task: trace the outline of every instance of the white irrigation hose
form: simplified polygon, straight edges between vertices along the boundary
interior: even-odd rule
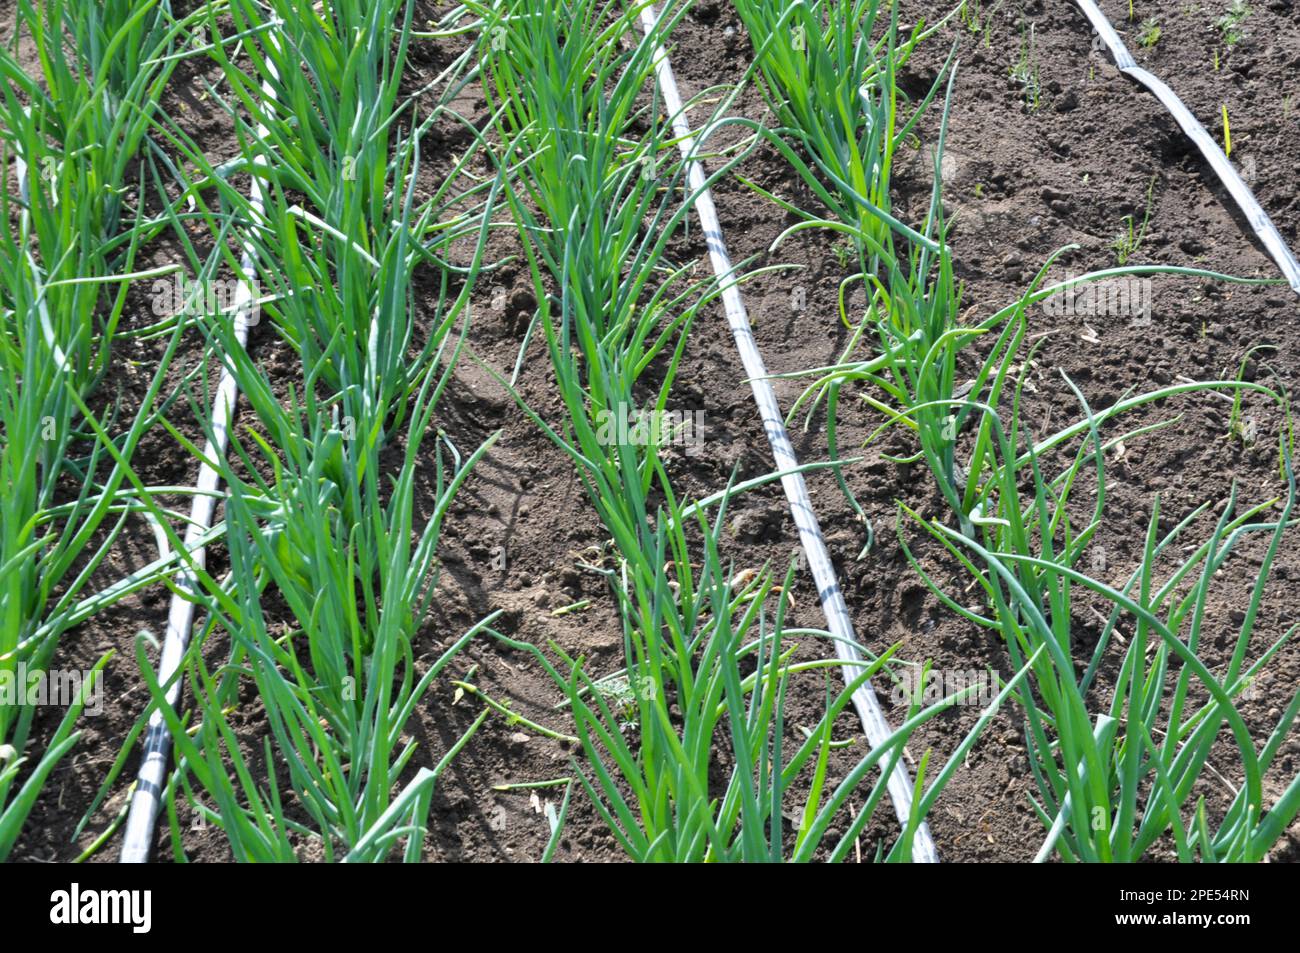
[[[665,49],[657,44],[654,55],[656,78],[681,152],[688,165],[688,180],[691,193],[696,195],[695,207],[707,244],[714,273],[719,279],[722,302],[779,471],[796,471],[798,464],[766,367],[757,348],[702,166],[693,157],[696,145]],[[781,481],[815,584],[837,655],[847,665],[841,666],[846,684],[855,680],[863,670],[848,610],[832,564],[801,472],[787,472]],[[876,749],[893,734],[868,681],[855,690],[852,700],[871,748]],[[906,766],[900,757],[888,779],[888,790],[901,826],[908,827],[912,814],[913,788]],[[927,824],[922,822],[913,834],[912,861],[937,863],[938,856]],[[652,3],[641,10],[642,28],[651,36],[659,16]]]
[[[161,710],[152,712],[145,735],[143,755],[128,816],[120,863],[145,863],[149,860],[172,744],[172,740]],[[184,543],[198,567],[206,566],[206,548],[202,541],[211,526],[220,480],[218,472],[207,462],[223,458],[227,450],[229,427],[239,395],[239,385],[228,362],[225,364],[212,407],[212,438],[205,443],[204,460],[199,470]],[[197,577],[185,563],[174,578],[178,591],[172,596],[158,675],[160,684],[166,685],[166,703],[173,707],[178,703],[182,685],[178,673],[189,644],[196,603],[184,594],[197,592]],[[255,272],[257,256],[255,244],[247,238],[242,242],[241,274],[232,303],[233,328],[239,348],[245,348],[250,328],[256,322],[257,296],[247,277]],[[253,220],[262,218],[266,195],[262,177],[254,172],[249,194]],[[269,79],[262,84],[262,92],[270,101],[276,98]],[[266,142],[270,132],[260,123],[255,131],[259,142]],[[266,166],[265,150],[254,157],[253,165]],[[275,78],[275,69],[268,61],[267,67]]]
[[[1076,0],[1078,5],[1110,52],[1120,71],[1140,82],[1158,98],[1190,139],[1196,144],[1237,204],[1258,238],[1273,258],[1292,289],[1300,295],[1300,265],[1272,222],[1219,146],[1168,85],[1151,73],[1138,66],[1113,27],[1093,0]]]

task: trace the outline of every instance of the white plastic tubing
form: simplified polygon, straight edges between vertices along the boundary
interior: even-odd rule
[[[841,667],[847,684],[861,675],[863,659],[856,646],[852,623],[801,472],[793,472],[799,467],[768,373],[753,336],[703,168],[694,158],[696,144],[666,52],[660,45],[655,50],[656,79],[681,152],[688,165],[688,182],[691,193],[696,195],[695,208],[706,239],[714,272],[720,282],[721,300],[770,443],[777,470],[786,473],[781,481],[834,643],[837,656],[847,664]],[[870,745],[875,750],[893,734],[870,684],[865,682],[855,691],[852,700]],[[909,824],[913,800],[913,787],[905,764],[900,757],[888,779],[888,790],[898,818],[904,828]],[[923,823],[915,831],[912,847],[912,861],[934,863],[939,859],[927,824]],[[654,5],[648,5],[641,10],[641,26],[650,36],[659,18]]]
[[[1198,147],[1237,204],[1258,238],[1277,264],[1282,274],[1294,291],[1300,295],[1300,265],[1272,222],[1219,146],[1168,85],[1151,73],[1138,66],[1111,24],[1093,0],[1076,0],[1079,7],[1106,46],[1120,71],[1138,81],[1154,94],[1177,122],[1184,132]]]
[[[145,736],[143,753],[126,827],[120,863],[146,863],[149,859],[173,740],[160,710],[150,716]],[[239,397],[239,385],[226,361],[212,407],[212,437],[204,446],[204,460],[199,470],[184,543],[198,567],[205,567],[206,549],[201,540],[211,526],[220,482],[219,473],[206,461],[216,461],[226,454],[230,422]],[[158,675],[161,685],[167,685],[166,699],[169,706],[177,705],[182,687],[178,673],[187,649],[194,620],[195,602],[184,594],[197,592],[197,575],[184,563],[174,579],[178,590],[172,597]],[[248,237],[242,242],[241,271],[232,306],[233,329],[240,349],[246,346],[250,327],[256,323],[257,294],[247,278],[254,273],[257,259],[256,245]],[[265,186],[261,177],[253,174],[250,195],[254,226],[265,211]],[[269,82],[262,83],[262,94],[273,101],[276,93]],[[270,134],[260,123],[255,131],[259,142],[265,142]],[[254,157],[254,165],[266,166],[265,149]]]

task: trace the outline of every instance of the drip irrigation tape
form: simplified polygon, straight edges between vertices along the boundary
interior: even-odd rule
[[[766,368],[755,341],[702,165],[694,159],[696,144],[666,51],[660,46],[655,49],[655,74],[681,153],[687,164],[690,193],[696,195],[695,208],[708,246],[712,267],[720,282],[721,300],[757,404],[778,471],[797,471],[798,463]],[[801,472],[787,472],[781,480],[829,629],[834,637],[836,655],[847,664],[841,667],[847,684],[861,675],[862,661],[847,607]],[[852,700],[872,750],[883,744],[893,732],[868,681],[855,690]],[[887,780],[888,789],[899,823],[906,829],[912,812],[913,786],[901,757]],[[927,823],[917,827],[912,843],[912,861],[937,863],[938,857]],[[650,36],[659,18],[653,3],[641,10],[641,26]]]
[[[172,740],[161,710],[151,714],[145,734],[142,759],[128,815],[120,863],[145,863],[149,860],[157,818],[160,810]],[[212,406],[212,438],[205,443],[204,460],[200,467],[184,543],[197,567],[205,567],[206,551],[203,539],[212,524],[220,480],[218,472],[207,462],[223,458],[227,450],[230,424],[239,396],[239,385],[229,364],[225,363]],[[179,671],[188,647],[195,614],[195,601],[184,594],[198,591],[196,573],[185,563],[174,579],[178,590],[172,596],[158,675],[160,684],[166,686],[166,702],[173,707],[178,703],[182,687]],[[247,279],[256,270],[257,250],[250,238],[242,242],[241,271],[231,310],[235,337],[240,348],[246,347],[251,325],[257,323],[255,291]],[[261,218],[265,205],[265,187],[262,176],[253,175],[250,195],[253,218]],[[274,89],[268,80],[262,84],[263,95],[274,101]],[[261,123],[255,130],[259,141],[265,142],[270,133]],[[266,166],[265,150],[254,158],[254,165]],[[273,77],[275,68],[267,63]]]
[[[1173,90],[1158,77],[1138,65],[1109,21],[1093,0],[1076,0],[1081,11],[1090,22],[1122,73],[1138,81],[1156,96],[1190,139],[1196,144],[1236,203],[1259,240],[1277,264],[1283,276],[1294,291],[1300,295],[1300,265],[1273,223],[1228,158],[1204,127],[1191,113]]]

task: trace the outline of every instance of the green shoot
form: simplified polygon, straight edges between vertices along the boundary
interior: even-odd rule
[[[1123,268],[1139,250],[1145,238],[1153,209],[1154,192],[1157,176],[1153,175],[1149,185],[1145,203],[1143,217],[1140,225],[1135,225],[1134,215],[1126,215],[1121,221],[1121,229],[1112,240],[1110,247],[1115,256],[1116,264]]]

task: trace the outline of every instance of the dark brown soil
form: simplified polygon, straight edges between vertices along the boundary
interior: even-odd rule
[[[957,20],[924,46],[902,82],[910,92],[926,88],[955,42],[960,63],[950,116],[945,196],[967,308],[978,319],[1017,299],[1053,251],[1072,243],[1051,278],[1111,266],[1113,240],[1125,215],[1142,219],[1153,177],[1150,229],[1133,260],[1192,265],[1244,276],[1276,275],[1204,163],[1157,104],[1093,49],[1091,32],[1072,4],[1007,0],[977,34]],[[487,613],[501,609],[501,632],[539,644],[552,640],[602,673],[620,666],[621,636],[612,600],[601,578],[577,570],[578,557],[605,538],[568,460],[515,406],[474,359],[464,359],[438,421],[464,452],[500,428],[504,432],[461,495],[444,530],[439,598],[415,651],[426,662]],[[1025,415],[1042,431],[1078,415],[1067,375],[1095,408],[1178,378],[1231,378],[1250,347],[1272,345],[1257,370],[1291,390],[1300,361],[1299,300],[1282,287],[1244,288],[1197,280],[1157,278],[1150,327],[1133,327],[1124,319],[1032,316],[1032,332],[1043,335]],[[1261,202],[1292,246],[1297,245],[1300,108],[1294,108],[1300,29],[1290,0],[1254,4],[1247,37],[1212,64],[1218,5],[1147,1],[1139,18],[1158,16],[1163,34],[1152,50],[1139,50],[1122,2],[1103,3],[1144,64],[1164,77],[1217,136],[1221,104],[1229,106],[1234,147]],[[902,436],[857,449],[879,420],[847,398],[842,403],[842,451],[864,456],[847,477],[877,530],[875,547],[859,560],[865,533],[828,474],[811,475],[810,486],[861,642],[876,652],[900,642],[899,658],[949,669],[1011,669],[1000,643],[945,611],[906,564],[893,529],[897,501],[940,512],[928,473],[884,460],[909,448]],[[1154,494],[1174,519],[1205,501],[1223,502],[1234,480],[1251,502],[1278,494],[1274,454],[1229,440],[1225,403],[1203,395],[1164,405],[1132,425],[1181,414],[1178,424],[1136,441],[1116,461],[1104,551],[1116,580],[1135,566]],[[732,178],[714,194],[734,259],[801,267],[792,274],[760,276],[744,288],[760,346],[772,373],[833,364],[849,339],[836,314],[835,288],[845,273],[830,238],[806,232],[769,254],[770,244],[790,222],[783,212]],[[59,664],[81,668],[111,646],[106,715],[88,722],[80,746],[58,767],[14,859],[65,860],[76,856],[116,815],[126,793],[122,783],[75,844],[71,835],[145,701],[132,651],[137,631],[163,627],[167,594],[159,588],[131,599],[64,637]],[[547,822],[527,793],[493,791],[493,785],[571,776],[571,750],[491,717],[453,764],[434,801],[429,852],[431,860],[537,860],[547,840]],[[957,773],[930,819],[941,856],[949,861],[1011,861],[1031,859],[1043,834],[1027,800],[1033,788],[1015,711],[1003,711]],[[721,310],[710,307],[694,327],[672,406],[706,412],[707,453],[674,458],[672,477],[688,496],[714,492],[738,468],[742,479],[770,470],[770,456]],[[674,64],[685,95],[735,81],[749,64],[750,44],[727,2],[700,0],[675,37]],[[483,638],[451,667],[457,678],[475,664],[482,689],[531,719],[564,731],[568,720],[552,710],[561,695],[530,659]],[[468,339],[476,357],[508,374],[531,306],[520,268],[508,263],[481,282]],[[759,516],[760,531],[728,543],[737,568],[786,565],[796,540],[778,489],[742,501]],[[436,686],[412,727],[423,764],[433,764],[479,712],[445,683]],[[1267,592],[1252,655],[1299,620],[1300,559],[1292,537]],[[921,147],[896,170],[897,215],[918,222],[928,202],[937,110],[920,130]],[[622,855],[581,792],[576,792],[558,860],[616,860]],[[1300,682],[1300,652],[1288,647],[1242,713],[1262,733]],[[1221,634],[1254,582],[1258,551],[1246,546],[1221,574],[1209,627]],[[914,736],[908,755],[941,764],[974,722],[978,710],[958,707]],[[546,353],[534,342],[520,378],[520,393],[543,418],[559,419]],[[149,446],[142,473],[150,483],[184,483],[194,462],[162,438]],[[805,201],[779,156],[760,148],[739,169],[745,177]],[[794,684],[788,717],[791,726],[815,724],[825,697],[822,682]],[[1039,91],[1036,106],[1010,76],[1031,28]],[[1300,769],[1300,746],[1289,740],[1265,786],[1270,801]],[[228,855],[218,832],[191,831],[183,839],[189,857],[216,861]],[[811,582],[802,576],[795,591],[795,625],[821,625]],[[134,533],[106,578],[147,562],[151,537]],[[825,422],[815,417],[795,445],[806,460],[825,457]],[[885,809],[863,837],[864,856],[895,835]],[[413,89],[446,58],[417,51],[412,57]],[[1271,858],[1294,861],[1300,848],[1300,825],[1293,825]],[[946,4],[905,0],[904,17],[943,15]],[[1261,403],[1247,405],[1262,433],[1273,434],[1277,418]],[[751,89],[736,104],[748,117],[764,119],[761,98]],[[860,741],[832,762],[837,779],[861,756]],[[252,702],[240,729],[260,747],[260,728]],[[552,610],[580,599],[592,600],[588,610],[556,618]],[[1215,643],[1204,654],[1210,667],[1225,662],[1231,647]],[[270,354],[267,366],[291,376],[297,362]],[[214,129],[203,132],[218,155],[234,148]],[[778,395],[787,407],[802,385],[778,381]],[[944,583],[966,584],[939,560],[930,561]],[[513,254],[505,231],[492,244],[495,259]],[[806,292],[807,310],[791,311],[791,288]],[[468,96],[462,112],[478,119],[483,100]],[[683,259],[703,253],[697,240],[675,249]],[[425,513],[433,492],[431,481],[417,490]],[[836,737],[854,737],[856,725],[846,716]],[[187,367],[203,357],[197,345],[181,355]],[[112,840],[94,859],[115,859]],[[1097,631],[1077,633],[1084,652]],[[156,856],[172,856],[166,833]],[[123,400],[143,392],[127,382]],[[891,719],[900,712],[881,691]]]

